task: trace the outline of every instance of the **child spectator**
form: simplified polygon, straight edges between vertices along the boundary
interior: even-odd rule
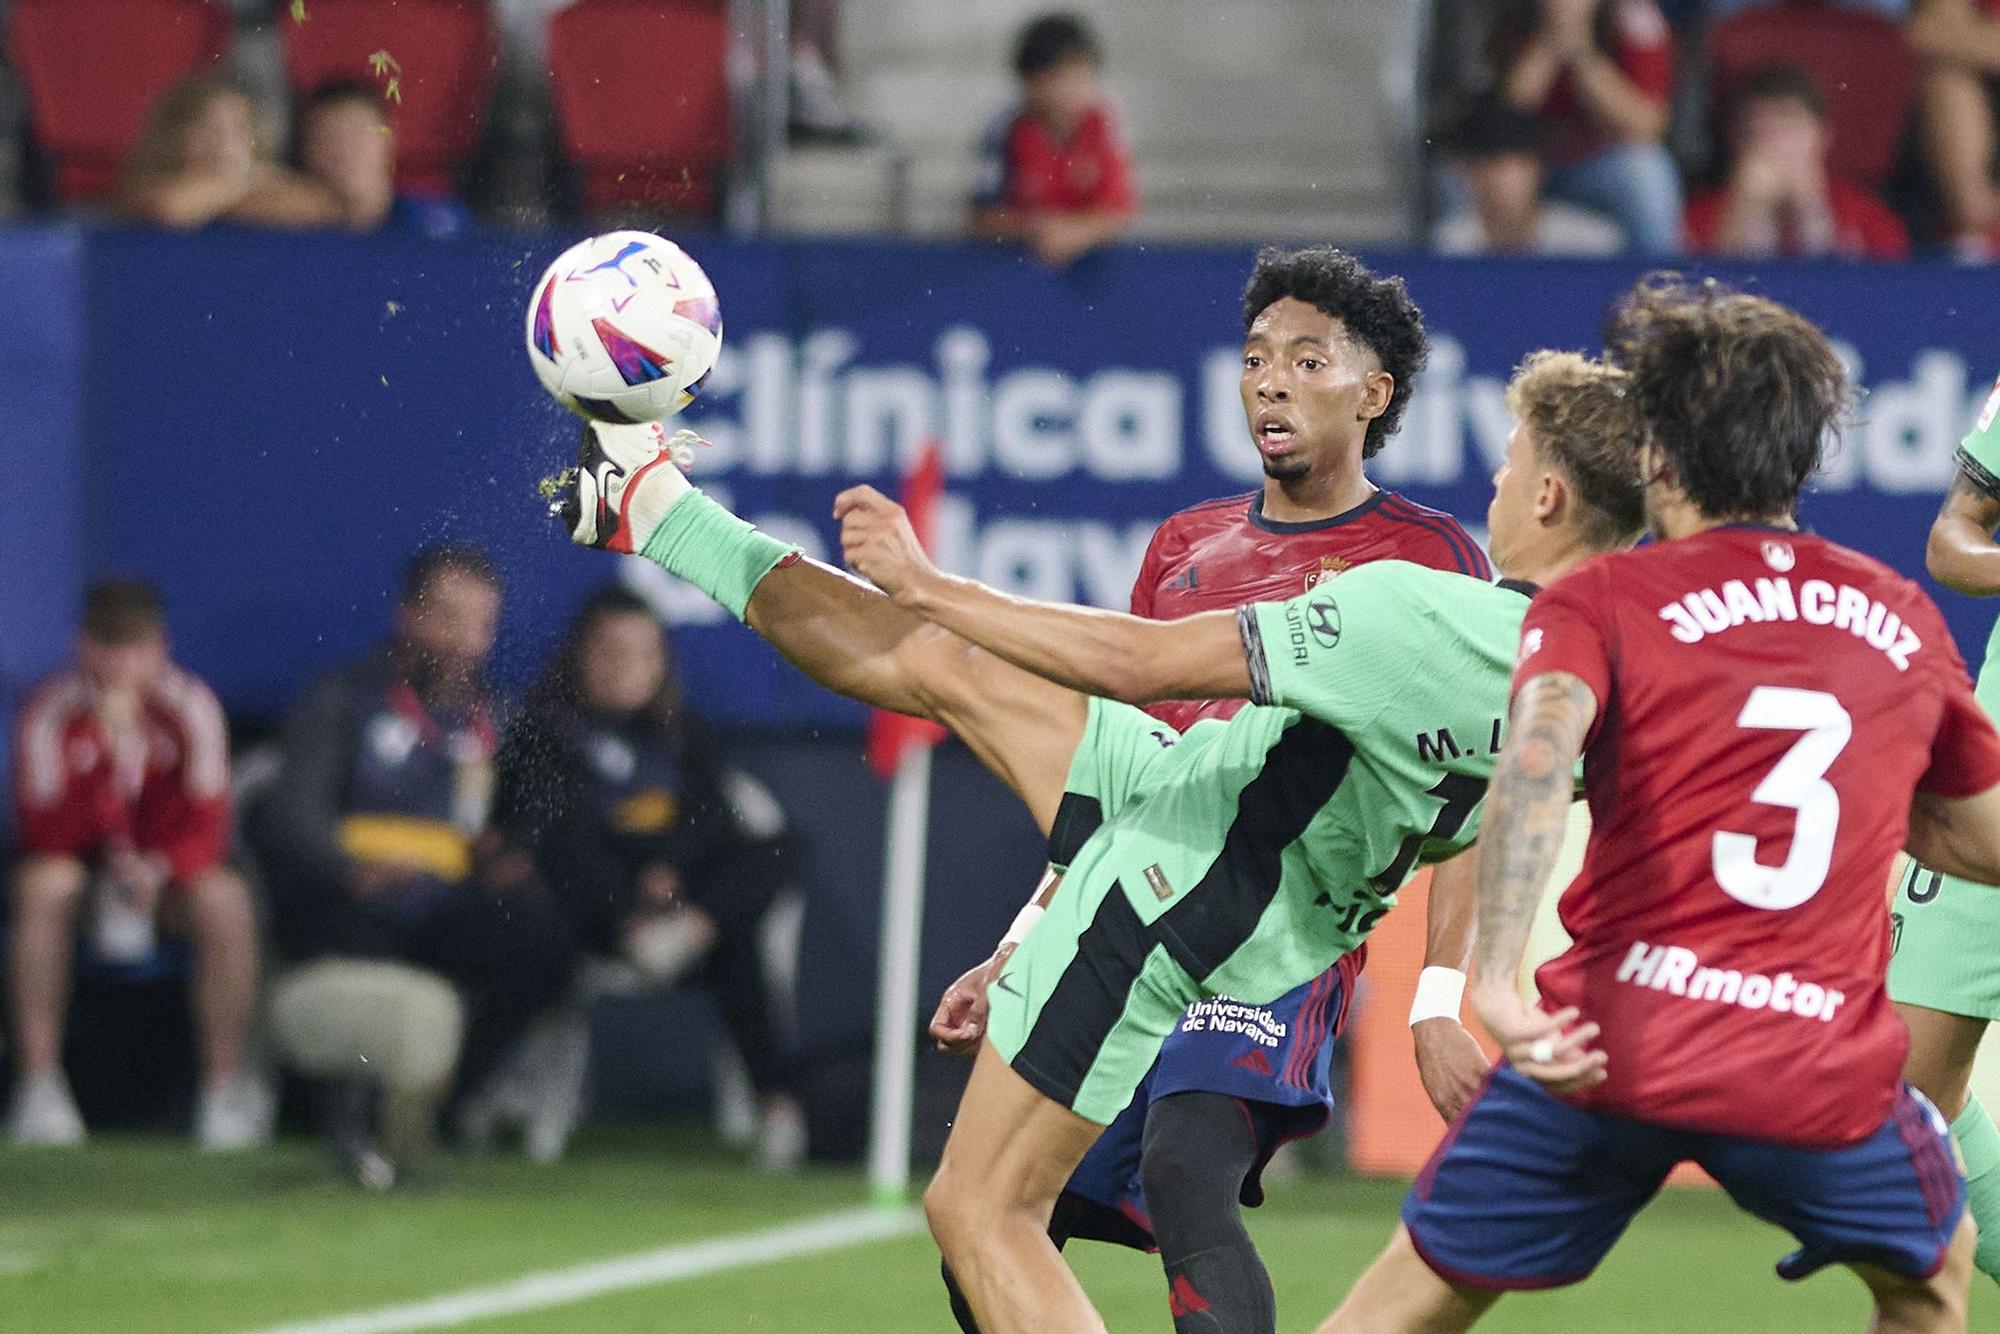
[[[95,953],[109,962],[138,963],[152,956],[156,929],[184,937],[194,946],[192,996],[202,1074],[195,1137],[206,1150],[238,1150],[264,1141],[271,1112],[266,1088],[243,1070],[244,1041],[255,999],[259,963],[256,917],[246,882],[226,864],[231,822],[228,745],[222,710],[207,686],[169,660],[165,618],[154,589],[134,580],[93,586],[85,598],[75,666],[42,684],[24,706],[17,726],[14,796],[22,857],[13,874],[7,962],[17,1078],[10,1133],[18,1144],[57,1145],[81,1143],[86,1131],[61,1069],[62,1037],[80,924],[92,918]]]
[[[979,183],[972,202],[971,231],[979,238],[1024,242],[1045,264],[1058,268],[1124,234],[1139,210],[1132,161],[1100,83],[1102,56],[1097,37],[1079,17],[1053,13],[1031,21],[1019,35],[1013,65],[1022,94],[1019,105],[997,119],[981,144]]]
[[[1664,145],[1674,73],[1673,35],[1653,0],[1499,0],[1488,32],[1487,57],[1499,93],[1513,108],[1536,115],[1544,124],[1547,176],[1544,191],[1549,197],[1599,212],[1619,224],[1633,249],[1646,254],[1666,254],[1677,248],[1682,197],[1675,167]]]
[[[362,81],[338,81],[318,87],[300,107],[297,130],[299,167],[338,196],[344,210],[344,226],[353,231],[400,231],[442,238],[462,234],[470,223],[465,208],[454,199],[398,193],[395,180],[396,148],[394,128],[378,90]]]
[[[269,161],[256,132],[254,104],[246,90],[228,79],[204,75],[187,79],[163,93],[125,164],[118,200],[119,212],[133,220],[188,231],[219,221],[281,228],[311,228],[338,225],[343,212],[335,193],[317,181]]]
[[[1444,220],[1433,235],[1433,249],[1455,255],[1494,253],[1561,255],[1609,255],[1623,249],[1626,239],[1618,227],[1602,216],[1556,200],[1542,199],[1541,125],[1536,117],[1511,107],[1495,95],[1475,99],[1440,136],[1443,153],[1474,205]]]
[[[1730,160],[1728,179],[1691,200],[1686,219],[1688,246],[1694,252],[1742,257],[1834,256],[1890,260],[1908,257],[1908,237],[1899,219],[1867,189],[1829,175],[1827,115],[1823,92],[1809,75],[1792,66],[1771,66],[1751,73],[1734,96],[1727,120]]]
[[[1942,197],[1948,242],[1962,258],[1979,261],[2000,260],[2000,185],[1996,185],[1994,170],[2000,102],[2000,0],[1921,0],[1907,31],[1910,44],[1924,64],[1920,109],[1925,152]]]
[[[535,686],[501,750],[496,819],[512,846],[528,851],[588,953],[627,964],[644,981],[662,984],[698,967],[697,979],[713,993],[762,1103],[760,1159],[769,1168],[793,1166],[804,1152],[804,1123],[775,1021],[772,989],[759,948],[759,926],[780,891],[797,882],[796,850],[774,801],[729,769],[717,743],[683,703],[663,628],[644,600],[614,585],[585,602],[549,669]]]

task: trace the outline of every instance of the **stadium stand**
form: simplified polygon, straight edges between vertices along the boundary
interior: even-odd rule
[[[455,169],[477,148],[493,90],[498,47],[487,5],[477,0],[314,0],[307,23],[285,22],[282,27],[288,77],[295,93],[302,96],[329,82],[373,78],[394,104],[398,144],[398,185],[403,191],[434,195],[451,193]],[[387,93],[390,78],[395,80],[395,93]],[[377,53],[388,57],[377,69]]]
[[[581,0],[551,17],[548,32],[548,56],[559,145],[579,171],[579,194],[585,212],[595,214],[648,209],[682,215],[713,213],[731,143],[730,103],[725,61],[729,38],[728,21],[721,7],[698,0]]]
[[[31,140],[53,164],[55,194],[64,204],[93,201],[109,195],[128,149],[137,138],[153,101],[169,86],[203,66],[218,63],[229,48],[231,16],[225,9],[201,0],[17,0],[7,32],[7,56],[22,76]],[[91,53],[87,61],[75,58],[82,50]]]
[[[1798,66],[1826,92],[1831,150],[1829,169],[1837,176],[1870,187],[1880,187],[1893,171],[1913,106],[1917,79],[1916,64],[1899,25],[1878,15],[1812,0],[1790,0],[1751,10],[1716,22],[1708,34],[1709,88],[1712,105],[1725,106],[1734,90],[1757,70],[1776,64]]]

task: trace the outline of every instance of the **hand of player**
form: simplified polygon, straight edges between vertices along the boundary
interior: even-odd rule
[[[833,516],[842,523],[841,540],[844,558],[849,567],[901,603],[937,572],[918,540],[903,507],[868,485],[843,490],[836,498]]]
[[[1462,1108],[1477,1092],[1489,1069],[1486,1055],[1470,1032],[1454,1018],[1434,1017],[1411,1026],[1417,1066],[1421,1082],[1434,1107],[1447,1122],[1454,1120]]]
[[[928,1030],[942,1052],[968,1058],[974,1056],[985,1033],[989,1011],[987,992],[992,981],[1004,965],[1010,951],[996,951],[994,955],[968,971],[950,985],[942,996]]]
[[[1579,1023],[1580,1013],[1574,1006],[1549,1015],[1526,1004],[1511,986],[1474,988],[1473,1001],[1476,1012],[1515,1069],[1555,1093],[1571,1093],[1599,1084],[1605,1077],[1606,1054],[1588,1045],[1599,1035],[1600,1027],[1594,1022]]]

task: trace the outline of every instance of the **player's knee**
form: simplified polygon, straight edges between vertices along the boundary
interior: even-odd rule
[[[960,1182],[959,1175],[943,1165],[926,1188],[923,1197],[923,1206],[927,1222],[934,1239],[948,1259],[956,1256],[965,1238],[974,1232],[973,1218],[974,1210],[968,1199],[969,1183]]]
[[[66,856],[31,856],[21,861],[13,878],[13,907],[17,915],[40,918],[55,916],[73,917],[80,906],[88,881],[87,869],[79,859]]]
[[[1229,1154],[1213,1155],[1187,1151],[1187,1147],[1171,1147],[1149,1137],[1140,1168],[1141,1184],[1153,1214],[1218,1220],[1235,1215],[1243,1172]]]

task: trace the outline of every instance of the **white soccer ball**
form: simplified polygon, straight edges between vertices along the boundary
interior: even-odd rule
[[[722,343],[722,320],[713,284],[697,263],[672,242],[651,233],[627,230],[596,236],[567,249],[544,271],[527,309],[526,338],[529,359],[540,382],[563,405],[585,417],[604,422],[629,423],[660,420],[680,411],[694,399],[718,358]]]

